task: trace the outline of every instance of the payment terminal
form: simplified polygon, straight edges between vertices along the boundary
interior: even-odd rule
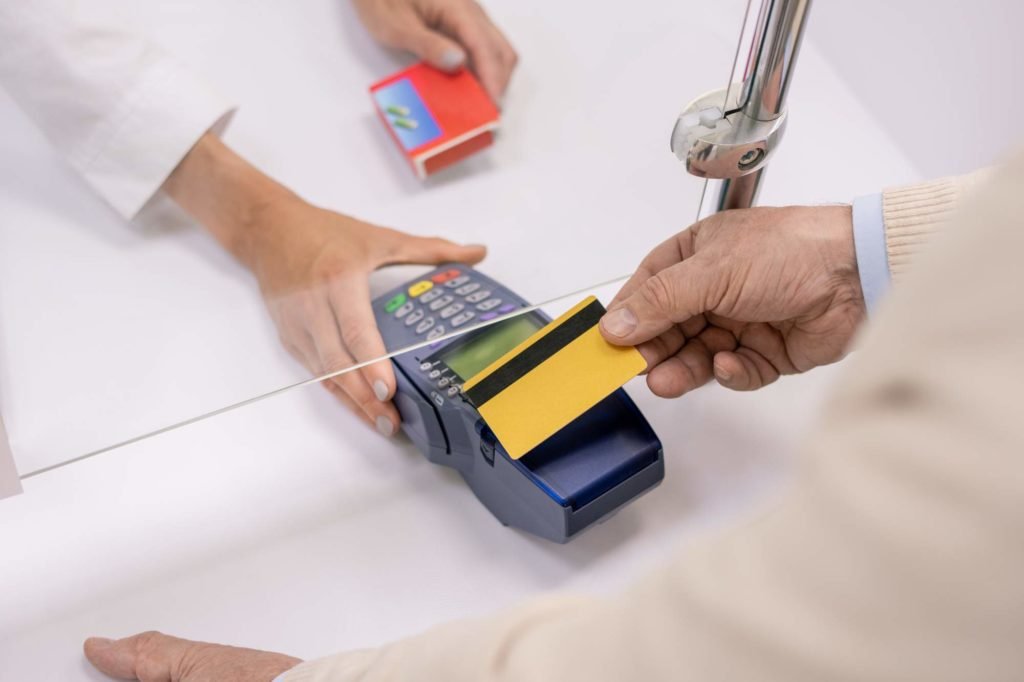
[[[462,384],[550,321],[542,312],[532,311],[392,358],[398,385],[394,400],[402,419],[402,429],[430,461],[457,469],[476,495],[501,523],[562,544],[595,522],[604,519],[630,501],[657,485],[665,475],[661,443],[633,401],[621,388],[519,459],[512,461],[461,389]],[[388,349],[434,340],[448,334],[513,312],[529,304],[515,293],[474,269],[463,265],[446,265],[384,294],[373,302],[377,322]]]

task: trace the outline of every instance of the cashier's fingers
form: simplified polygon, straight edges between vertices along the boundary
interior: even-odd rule
[[[478,244],[461,245],[439,237],[419,237],[391,230],[392,236],[388,252],[383,260],[387,263],[398,263],[436,265],[447,262],[455,262],[473,265],[483,260],[487,253],[486,247]]]
[[[315,345],[318,360],[324,373],[346,369],[360,362],[385,355],[384,344],[378,332],[368,300],[369,294],[360,287],[339,289],[336,285],[329,294],[331,308],[325,307],[309,320],[309,331]],[[397,410],[389,401],[396,385],[389,361],[382,361],[358,370],[348,371],[330,380],[351,399],[383,435],[390,436],[395,433],[400,420]]]
[[[455,41],[430,27],[418,20],[412,19],[394,32],[394,39],[390,42],[393,47],[405,49],[438,69],[449,72],[455,71],[466,65],[467,57],[466,51]]]
[[[495,102],[499,102],[507,87],[518,61],[517,53],[503,33],[496,27],[482,8],[475,2],[451,3],[459,7],[449,12],[443,19],[443,29],[452,34],[469,53],[469,66],[478,77],[484,88]]]

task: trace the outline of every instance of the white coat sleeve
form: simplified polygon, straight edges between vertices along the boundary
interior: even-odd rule
[[[131,220],[159,190],[163,182],[201,136],[210,129],[220,133],[233,111],[231,105],[202,79],[140,36],[88,26],[77,18],[74,3],[63,0],[0,0],[0,84],[43,132],[55,148],[116,211]]]

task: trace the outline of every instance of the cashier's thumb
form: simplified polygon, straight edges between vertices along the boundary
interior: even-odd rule
[[[422,59],[438,69],[449,72],[457,70],[466,63],[466,53],[459,45],[447,37],[422,26],[409,32],[405,37],[405,47]]]
[[[407,263],[430,264],[438,264],[448,262],[454,262],[472,265],[481,261],[486,255],[487,251],[485,246],[477,244],[462,245],[439,237],[419,237],[404,235],[399,242],[396,255],[398,261]]]
[[[706,298],[702,293],[702,284],[695,275],[695,270],[690,263],[684,261],[653,275],[638,285],[631,294],[616,304],[601,318],[600,329],[605,339],[616,345],[636,345],[652,339],[676,324],[701,313],[705,312],[700,302]]]

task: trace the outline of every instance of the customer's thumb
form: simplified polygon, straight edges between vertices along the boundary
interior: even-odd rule
[[[697,267],[688,261],[684,261],[653,275],[642,283],[626,298],[620,301],[604,315],[600,323],[601,332],[606,340],[617,345],[636,345],[652,339],[676,324],[704,312],[700,302],[705,300],[700,282],[696,276]]]

